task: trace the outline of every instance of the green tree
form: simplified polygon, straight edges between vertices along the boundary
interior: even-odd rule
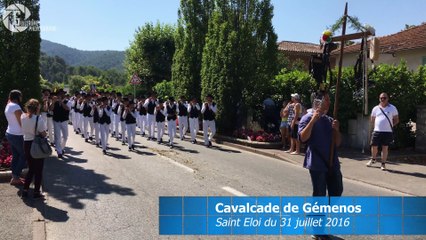
[[[174,85],[172,81],[167,81],[165,80],[161,82],[156,84],[153,89],[157,94],[158,98],[161,99],[167,100],[166,98],[173,96],[173,93]]]
[[[203,54],[201,75],[202,81],[202,97],[209,93],[214,95],[219,106],[218,113],[218,129],[222,132],[230,132],[243,123],[247,110],[264,98],[268,94],[266,91],[277,71],[277,53],[276,36],[271,22],[273,9],[269,0],[218,0],[210,21]]]
[[[144,82],[143,87],[149,90],[157,83],[165,79],[167,80],[171,80],[171,70],[172,60],[175,50],[174,38],[175,28],[169,24],[162,25],[158,23],[155,25],[151,23],[147,23],[143,26],[138,28],[135,34],[135,38],[126,51],[125,69],[126,69],[128,80],[135,72]]]
[[[5,24],[0,24],[0,102],[6,103],[9,91],[13,89],[18,89],[22,91],[24,102],[30,98],[38,98],[41,96],[40,81],[40,68],[39,64],[40,52],[40,32],[27,30],[22,32],[14,33],[5,28]],[[39,0],[23,0],[19,2],[26,6],[31,13],[31,15],[28,20],[39,21]],[[6,125],[3,111],[0,111],[0,136],[4,135]],[[10,0],[0,0],[0,10],[16,2]]]
[[[178,14],[178,24],[175,37],[176,51],[173,58],[172,75],[172,79],[175,86],[174,95],[179,96],[183,95],[189,97],[195,97],[200,98],[201,78],[200,74],[201,70],[202,54],[208,29],[208,19],[209,19],[214,6],[214,0],[181,0],[180,7]]]

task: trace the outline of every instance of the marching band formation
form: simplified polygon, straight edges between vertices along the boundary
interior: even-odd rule
[[[177,135],[177,126],[179,126],[179,136],[182,141],[186,139],[185,135],[189,129],[191,143],[197,144],[196,135],[200,127],[200,116],[202,120],[202,124],[204,140],[204,146],[212,147],[212,139],[216,132],[215,117],[217,110],[217,106],[211,94],[206,96],[206,101],[200,106],[196,98],[186,101],[184,96],[179,97],[177,103],[173,97],[169,97],[166,101],[157,98],[156,93],[152,92],[148,98],[141,96],[135,99],[132,95],[123,95],[118,92],[93,93],[77,92],[71,97],[63,89],[53,92],[46,89],[42,92],[43,101],[41,111],[41,115],[48,130],[48,135],[51,145],[55,147],[59,158],[62,158],[68,137],[68,124],[72,124],[74,132],[81,135],[85,142],[90,142],[101,148],[104,154],[107,154],[109,135],[128,147],[129,151],[135,150],[136,128],[140,129],[140,135],[159,144],[163,144],[163,137],[166,126],[169,138],[167,144],[170,148],[174,147],[175,136]]]

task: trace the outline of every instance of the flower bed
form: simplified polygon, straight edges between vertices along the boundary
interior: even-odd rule
[[[3,140],[0,145],[0,171],[10,170],[12,158],[12,153],[10,145],[6,139],[3,139]]]
[[[233,136],[237,138],[251,141],[262,142],[273,142],[271,143],[280,142],[281,140],[281,135],[278,133],[268,133],[262,130],[256,131],[255,131],[248,129],[243,129],[245,128],[234,131]]]

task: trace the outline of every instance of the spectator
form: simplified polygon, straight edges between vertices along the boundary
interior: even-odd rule
[[[42,117],[38,116],[40,109],[40,103],[35,99],[31,99],[25,104],[26,112],[21,117],[22,126],[24,138],[24,150],[29,170],[25,179],[25,183],[23,188],[22,197],[27,197],[29,188],[34,176],[34,189],[33,198],[39,198],[43,196],[40,190],[42,178],[44,162],[44,159],[35,159],[31,156],[30,152],[33,141],[36,134],[46,137],[47,135],[47,128],[44,121]]]
[[[24,149],[23,150],[24,142],[21,120],[22,110],[20,106],[22,99],[22,93],[18,90],[12,90],[9,94],[9,99],[4,112],[8,122],[8,126],[6,132],[6,137],[10,144],[12,151],[12,162],[11,166],[12,172],[12,178],[10,182],[11,185],[23,185],[24,183],[23,179],[20,178],[22,171],[26,164],[25,162]]]
[[[288,141],[289,139],[289,134],[288,115],[288,109],[290,105],[290,102],[288,101],[284,101],[280,113],[281,120],[280,129],[283,147],[283,149],[286,149],[287,145],[290,141]]]
[[[384,92],[380,94],[379,99],[380,103],[372,109],[371,116],[371,125],[375,127],[372,134],[371,143],[371,149],[372,155],[371,159],[367,164],[368,167],[373,165],[376,161],[378,150],[378,146],[381,146],[382,150],[381,165],[381,170],[386,171],[386,162],[388,155],[388,148],[389,144],[393,141],[393,127],[399,123],[398,111],[396,107],[389,103],[389,97],[387,93]]]
[[[290,145],[290,149],[285,152],[287,152],[293,155],[301,154],[300,153],[300,142],[298,138],[298,125],[302,115],[302,107],[300,103],[300,96],[296,93],[292,94],[291,95],[291,102],[288,109],[288,122],[290,129],[290,134],[291,140]]]

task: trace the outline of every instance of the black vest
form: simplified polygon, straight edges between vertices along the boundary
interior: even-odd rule
[[[155,108],[156,106],[155,102],[149,101],[147,109],[148,114],[153,115],[154,113]]]
[[[130,112],[126,115],[125,122],[127,124],[135,124],[136,122],[136,118],[130,113],[135,113],[135,110],[134,110]]]
[[[203,119],[207,121],[214,121],[215,119],[215,113],[208,107],[207,107],[203,115]],[[215,106],[215,103],[212,103],[213,106]]]
[[[98,123],[100,119],[99,117],[99,113],[97,108],[95,108],[93,116],[93,119],[94,123]]]
[[[75,113],[79,113],[80,111],[79,107],[78,109],[77,106],[78,102],[77,99],[74,103],[73,110],[74,108]]]
[[[118,113],[118,109],[120,104],[117,102],[117,104],[115,106],[112,110],[116,115]]]
[[[85,103],[83,107],[83,116],[86,117],[91,117],[91,114],[90,113],[92,109],[88,103]]]
[[[171,108],[168,104],[166,107],[167,119],[168,121],[172,120],[176,120],[177,118],[176,113],[177,107],[175,103]]]
[[[99,119],[99,123],[102,124],[110,124],[111,122],[111,120],[110,115],[109,117],[106,113],[106,111],[107,110],[103,109],[103,113],[101,118]],[[108,107],[105,109],[109,110],[111,109],[110,106],[106,106]]]
[[[165,115],[162,115],[164,114],[160,111],[158,111],[156,115],[156,122],[164,122],[165,120]]]
[[[185,106],[182,102],[181,104],[178,104],[179,114],[177,115],[182,116],[188,116],[187,106],[186,108]]]
[[[147,113],[147,111],[145,107],[141,105],[139,109],[139,115],[146,115]]]
[[[65,110],[61,105],[59,102],[56,102],[53,109],[53,121],[60,122],[68,121],[69,119],[69,111]],[[66,100],[63,100],[64,105],[65,104],[69,101]]]
[[[191,107],[191,111],[189,113],[189,118],[198,118],[200,114],[200,110],[197,109],[195,105]]]

